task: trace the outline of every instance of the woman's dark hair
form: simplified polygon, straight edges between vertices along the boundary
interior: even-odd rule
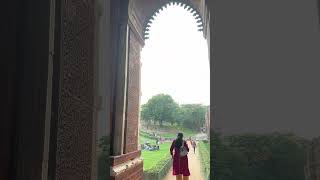
[[[177,137],[175,144],[175,147],[180,148],[182,146],[183,140],[183,133],[179,133],[178,132]]]

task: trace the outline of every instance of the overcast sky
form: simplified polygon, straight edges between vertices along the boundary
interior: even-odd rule
[[[150,39],[147,40],[141,54],[142,67],[141,72],[141,92],[142,90],[141,104],[145,103],[153,96],[160,93],[170,94],[174,100],[180,104],[198,103],[206,105],[210,105],[210,75],[207,43],[203,36],[203,33],[197,31],[197,24],[195,19],[190,12],[178,6],[168,6],[168,8],[160,12],[153,22],[150,29]]]

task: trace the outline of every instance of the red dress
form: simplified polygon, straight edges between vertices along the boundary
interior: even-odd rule
[[[176,141],[175,139],[172,143],[170,150],[171,155],[173,155],[173,175],[178,175],[182,174],[184,176],[190,176],[190,173],[188,165],[188,155],[181,157],[180,158],[179,152],[179,148],[176,148],[175,145],[175,141]],[[184,142],[184,145],[186,148],[189,153],[189,149],[187,144],[185,140]],[[174,154],[173,152],[174,150]]]

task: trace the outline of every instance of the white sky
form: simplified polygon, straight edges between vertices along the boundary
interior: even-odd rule
[[[180,104],[198,103],[206,105],[210,105],[210,76],[207,41],[204,39],[202,31],[198,33],[196,21],[192,14],[182,7],[178,6],[168,6],[168,8],[160,12],[151,25],[149,38],[146,42],[141,54],[142,67],[141,72],[141,92],[142,90],[141,104],[145,103],[153,96],[160,93],[170,94],[174,100]]]

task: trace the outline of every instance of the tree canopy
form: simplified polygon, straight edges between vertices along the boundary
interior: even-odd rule
[[[163,94],[159,94],[154,96],[145,104],[141,105],[141,119],[149,123],[154,122],[154,123],[158,122],[162,127],[163,122],[168,122],[172,124],[176,123],[190,129],[196,130],[200,130],[200,128],[204,126],[205,120],[206,106],[199,104],[188,104],[180,105],[174,101],[170,95]]]
[[[202,105],[198,104],[188,104],[184,105],[181,105],[180,108],[180,116],[177,120],[182,121],[183,126],[189,128],[189,129],[200,130],[200,128],[204,126],[205,121],[206,107]]]
[[[175,119],[175,115],[178,107],[178,104],[174,101],[170,95],[163,94],[159,94],[157,95],[152,97],[146,104],[142,105],[141,112],[141,118],[147,122],[154,121],[154,123],[158,122],[161,127],[164,121],[165,121],[169,122],[173,124]]]

